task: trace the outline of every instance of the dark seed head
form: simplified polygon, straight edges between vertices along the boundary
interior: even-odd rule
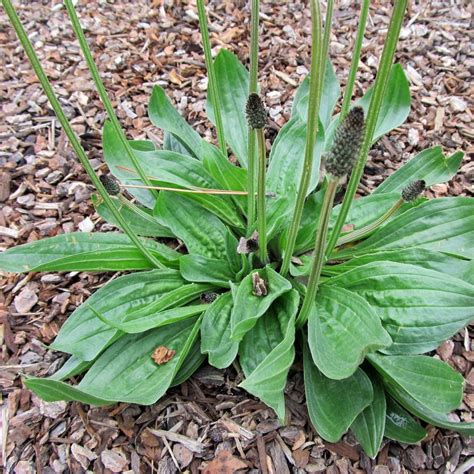
[[[120,194],[120,187],[117,180],[110,174],[106,175],[101,175],[99,179],[103,185],[109,195],[116,195]]]
[[[409,202],[414,200],[425,190],[426,186],[426,182],[423,180],[415,180],[407,185],[402,191],[401,195],[404,201]]]
[[[202,293],[200,298],[203,304],[209,304],[215,301],[219,295],[217,294],[219,293],[211,292]]]
[[[360,107],[355,107],[349,111],[346,117],[338,127],[336,131],[333,145],[326,157],[325,167],[327,173],[337,178],[341,178],[350,173],[357,158],[362,141],[364,130],[364,110]]]
[[[237,253],[242,254],[247,254],[256,252],[259,248],[258,241],[258,233],[256,230],[252,235],[252,236],[247,239],[243,237],[240,238],[239,243],[237,249]]]
[[[246,106],[246,114],[249,126],[254,129],[261,129],[265,127],[267,120],[267,114],[262,100],[257,93],[253,93],[249,95]]]

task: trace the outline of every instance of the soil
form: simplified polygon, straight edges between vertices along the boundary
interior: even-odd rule
[[[323,441],[308,422],[300,366],[290,373],[287,391],[288,426],[280,426],[273,411],[237,387],[242,376],[234,366],[222,372],[205,365],[190,379],[151,407],[123,404],[97,409],[77,403],[45,403],[22,386],[21,374],[48,375],[59,369],[66,356],[46,349],[69,314],[111,276],[106,274],[72,272],[56,274],[0,275],[0,304],[2,461],[6,472],[23,473],[200,472],[327,473],[474,472],[474,441],[430,426],[428,437],[418,445],[408,446],[386,440],[376,460],[368,459],[350,434],[334,445]],[[0,249],[66,232],[113,229],[96,215],[89,199],[93,190],[86,175],[76,159],[2,10],[0,14],[0,100],[2,119],[0,123]],[[192,0],[108,1],[79,2],[78,13],[122,125],[129,137],[151,139],[161,144],[162,136],[147,118],[147,104],[153,84],[163,85],[181,113],[205,136],[215,141],[215,133],[205,118],[206,73],[199,38],[196,7]],[[397,57],[408,75],[413,100],[410,116],[405,124],[380,140],[372,149],[359,194],[366,194],[417,152],[439,144],[447,155],[462,149],[466,154],[459,173],[448,183],[431,187],[431,196],[472,195],[474,164],[468,157],[473,152],[472,77],[474,66],[470,1],[434,1],[412,3],[404,22]],[[28,1],[17,8],[45,69],[95,168],[105,169],[101,155],[101,131],[105,115],[60,1]],[[271,128],[269,142],[288,119],[294,91],[309,69],[310,15],[305,1],[261,2],[262,39],[259,65],[262,91],[270,108]],[[244,63],[248,63],[249,13],[248,2],[210,1],[211,39],[214,53],[223,47],[234,51]],[[355,94],[358,98],[373,81],[389,20],[390,1],[372,1]],[[457,369],[466,378],[465,400],[453,419],[472,421],[474,404],[473,334],[468,328],[440,347],[436,355]],[[354,1],[336,1],[330,55],[342,85],[347,77],[358,20]]]

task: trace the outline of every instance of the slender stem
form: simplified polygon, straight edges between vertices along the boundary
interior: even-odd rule
[[[126,188],[152,189],[159,190],[168,191],[182,193],[199,194],[218,195],[245,196],[249,193],[246,191],[238,191],[226,190],[203,188],[177,188],[161,186],[156,186],[136,185],[124,184],[119,187]]]
[[[82,165],[88,174],[92,182],[117,222],[130,239],[153,266],[160,268],[166,267],[145,247],[143,243],[132,230],[114,205],[110,197],[95,173],[89,162],[86,154],[65,115],[49,81],[44,71],[29,39],[10,0],[2,0],[2,3],[14,29],[40,82],[43,89],[59,121]]]
[[[247,218],[248,226],[247,230],[249,235],[255,221],[255,198],[254,194],[255,188],[256,154],[256,137],[249,126],[248,133],[248,172],[247,176],[248,202]],[[250,57],[250,68],[249,91],[249,95],[253,93],[257,93],[258,85],[258,52],[259,30],[259,0],[252,0],[251,17],[251,34]]]
[[[398,211],[404,202],[404,199],[399,199],[389,210],[373,222],[361,228],[351,232],[341,237],[337,242],[336,246],[341,246],[354,241],[359,240],[368,236],[373,232],[381,225],[385,222],[393,215]]]
[[[83,54],[94,82],[101,100],[106,110],[115,132],[129,159],[133,165],[141,179],[147,185],[151,184],[133,151],[121,127],[101,78],[97,67],[93,59],[92,54],[86,39],[75,9],[71,0],[65,0],[65,4],[74,32],[77,37]],[[159,194],[155,191],[151,191],[156,199]]]
[[[362,2],[357,33],[352,54],[352,58],[351,65],[346,86],[345,88],[343,101],[339,118],[340,123],[345,117],[349,110],[358,67],[360,58],[363,40],[365,32],[369,8],[370,0],[362,0]]]
[[[266,228],[265,197],[265,183],[266,161],[266,149],[264,133],[264,128],[256,130],[258,147],[258,162],[257,185],[257,225],[259,237],[259,252],[262,263],[267,264],[268,258]]]
[[[320,102],[321,102],[322,86],[325,70],[324,65],[321,18],[321,14],[319,0],[311,0],[312,32],[311,63],[309,93],[308,114],[304,160],[297,198],[292,219],[288,233],[287,243],[283,253],[283,262],[280,271],[281,275],[285,276],[288,272],[291,259],[293,253],[302,215],[304,203],[307,194],[312,172],[314,149],[318,129]]]
[[[226,149],[226,145],[223,125],[221,111],[221,107],[215,74],[211,50],[204,0],[197,0],[197,5],[200,29],[203,45],[205,60],[208,76],[208,88],[213,107],[216,124],[217,135],[218,139],[219,147],[223,153],[227,156]]]
[[[386,39],[380,62],[379,70],[377,74],[367,117],[363,142],[359,154],[358,159],[351,176],[343,201],[340,212],[338,216],[327,246],[326,255],[331,254],[337,242],[343,226],[345,222],[360,181],[371,145],[381,105],[389,75],[407,3],[407,0],[396,0]]]
[[[328,230],[329,221],[338,184],[336,180],[329,180],[323,202],[319,219],[318,228],[315,243],[315,247],[312,265],[308,281],[307,290],[301,309],[296,322],[298,327],[303,326],[307,320],[316,296],[320,279],[322,269],[325,258],[325,247]]]
[[[328,57],[329,47],[331,28],[332,20],[334,5],[334,0],[328,0],[327,3],[325,20],[324,24],[323,47],[323,58],[325,62]]]

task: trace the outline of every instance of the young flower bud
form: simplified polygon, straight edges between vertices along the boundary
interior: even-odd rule
[[[346,117],[336,130],[333,146],[326,156],[325,167],[327,173],[337,178],[341,178],[350,173],[354,164],[357,159],[364,131],[364,110],[360,107],[355,107],[349,111]]]
[[[252,235],[252,236],[247,239],[243,237],[240,238],[239,243],[237,249],[237,253],[242,254],[247,254],[257,252],[259,248],[258,241],[258,233],[256,230]]]
[[[219,296],[218,293],[210,291],[202,294],[201,295],[200,299],[202,303],[206,304],[210,304],[215,301],[218,297]]]
[[[426,186],[426,182],[423,180],[416,180],[408,184],[402,191],[401,195],[404,201],[409,202],[413,201],[425,190]]]
[[[263,102],[257,93],[253,93],[249,95],[246,106],[246,114],[249,126],[254,129],[261,129],[265,127],[267,120],[267,114]]]
[[[108,175],[101,175],[99,179],[103,185],[109,195],[116,195],[120,194],[120,187],[117,180],[110,174]]]

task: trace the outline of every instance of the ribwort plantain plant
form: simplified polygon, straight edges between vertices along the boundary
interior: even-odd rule
[[[207,114],[216,127],[218,148],[202,139],[179,115],[160,86],[154,86],[149,105],[150,120],[165,133],[161,150],[151,141],[126,140],[96,68],[71,0],[65,0],[67,11],[108,116],[103,129],[103,153],[112,176],[96,176],[53,91],[10,1],[2,0],[6,12],[74,150],[99,194],[92,199],[99,214],[123,232],[65,234],[9,249],[0,255],[0,268],[9,272],[69,271],[127,272],[103,286],[70,315],[50,348],[72,355],[62,368],[50,378],[27,377],[23,383],[46,401],[74,400],[99,406],[120,402],[154,404],[169,388],[184,381],[206,360],[222,370],[238,358],[245,380],[239,385],[274,409],[282,424],[285,420],[284,388],[295,358],[303,363],[306,400],[310,418],[321,437],[334,443],[350,429],[370,457],[377,456],[383,436],[406,443],[415,443],[427,435],[419,421],[473,435],[474,423],[453,423],[448,414],[459,407],[463,392],[463,378],[446,363],[426,355],[474,320],[474,202],[467,197],[426,199],[424,188],[451,179],[463,159],[462,151],[445,158],[439,145],[419,153],[385,180],[372,194],[354,200],[369,149],[382,136],[402,124],[409,114],[410,92],[401,65],[392,63],[407,1],[396,0],[374,86],[353,103],[352,94],[370,2],[363,0],[352,63],[339,114],[332,115],[340,96],[340,86],[327,55],[333,2],[329,2],[324,29],[318,0],[310,0],[312,20],[311,71],[295,94],[290,120],[280,130],[268,154],[265,139],[266,111],[258,85],[259,0],[251,1],[250,74],[233,54],[223,49],[212,59],[204,0],[196,0],[209,79]],[[179,253],[159,239],[176,238],[184,243],[186,253]],[[337,190],[346,190],[341,204],[334,205]],[[77,386],[64,381],[80,374]],[[229,148],[239,165],[228,161]]]

